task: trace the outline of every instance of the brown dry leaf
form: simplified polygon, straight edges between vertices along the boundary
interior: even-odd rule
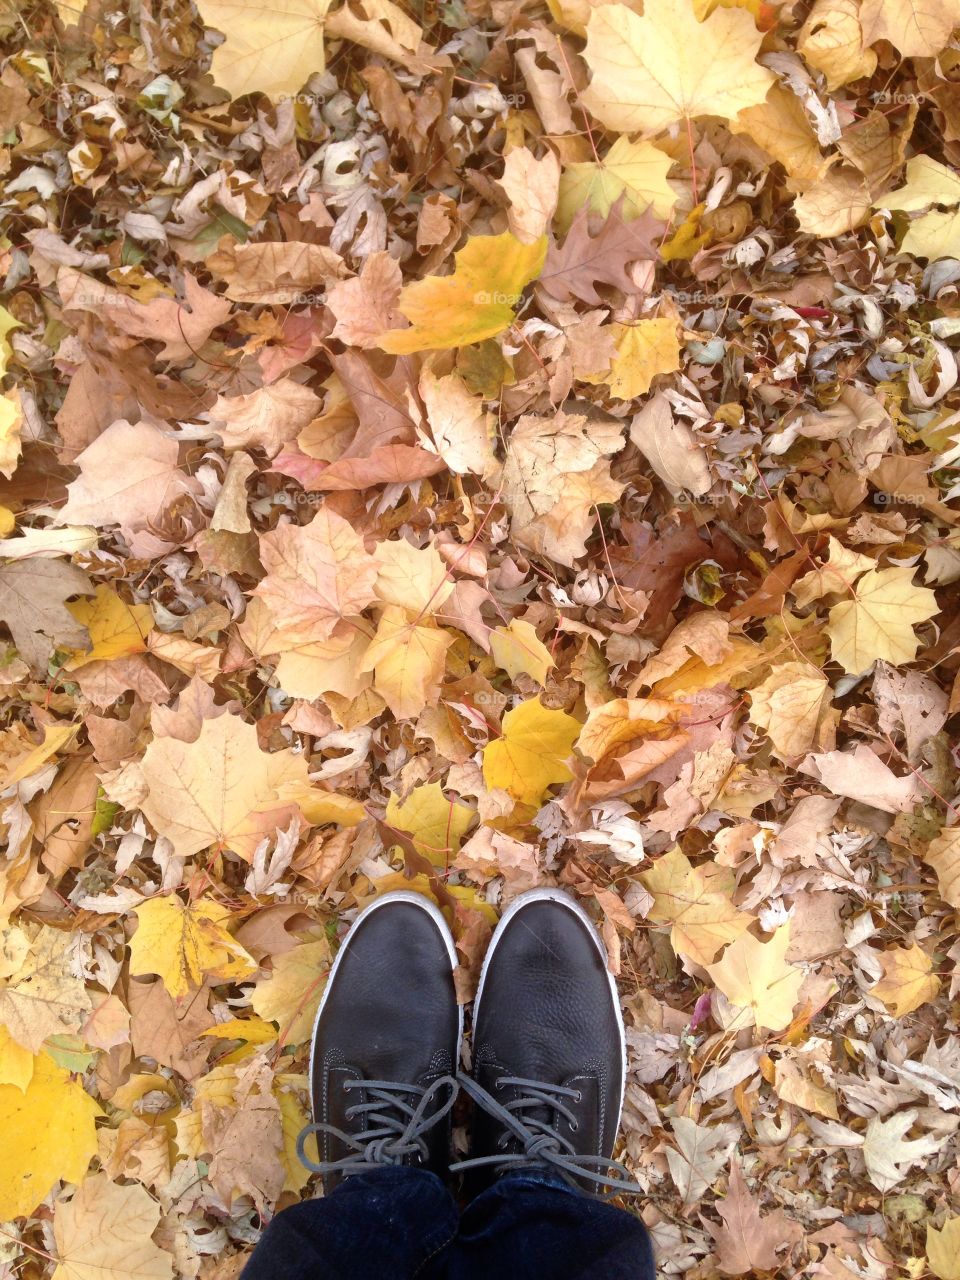
[[[674,418],[669,402],[662,393],[656,393],[632,420],[630,426],[630,439],[645,456],[656,474],[674,495],[689,493],[697,498],[708,492],[712,484],[705,454],[688,426]]]
[[[380,250],[366,258],[357,277],[338,283],[328,291],[327,305],[337,321],[331,336],[360,349],[376,348],[378,336],[386,330],[400,326],[403,318],[395,307],[400,297],[402,274],[399,265],[389,253]]]
[[[303,638],[322,640],[330,636],[339,622],[362,611],[374,600],[373,585],[379,571],[377,561],[365,551],[363,542],[346,520],[323,507],[308,525],[284,524],[261,538],[260,555],[267,572],[254,593],[267,604],[275,624],[289,632],[303,633]]]
[[[758,1198],[750,1193],[739,1162],[735,1158],[731,1164],[728,1193],[716,1206],[723,1223],[721,1228],[711,1227],[718,1250],[719,1269],[726,1275],[738,1276],[761,1271],[774,1271],[782,1264],[778,1254],[789,1243],[798,1241],[803,1229],[780,1209],[762,1216]]]
[[[68,597],[93,594],[93,587],[88,575],[71,563],[61,560],[23,560],[0,564],[0,617],[8,626],[18,651],[34,671],[44,671],[56,645],[74,648],[84,647],[89,638],[86,629],[78,623],[65,606]]]
[[[212,430],[218,434],[227,450],[261,447],[272,458],[283,445],[295,438],[315,417],[321,401],[314,391],[290,378],[284,378],[247,394],[238,396],[219,396],[206,415]]]
[[[586,552],[586,541],[594,527],[596,505],[616,501],[624,487],[611,478],[608,458],[622,447],[622,430],[614,425],[590,423],[583,416],[560,414],[551,420],[528,414],[520,418],[510,435],[502,480],[502,499],[510,512],[514,535],[521,544],[561,564],[571,565]]]
[[[89,524],[101,528],[117,524],[127,538],[161,524],[169,508],[183,496],[199,493],[198,484],[179,468],[179,445],[157,426],[147,421],[134,423],[118,419],[75,459],[81,475],[68,486],[68,501],[56,516],[59,524]]]
[[[960,910],[960,830],[951,828],[941,832],[927,847],[923,854],[923,860],[934,868],[938,879],[940,895],[946,903]]]
[[[859,743],[852,752],[837,750],[808,756],[802,768],[814,775],[835,795],[846,796],[887,813],[909,812],[915,803],[923,798],[924,791],[914,774],[898,776],[864,743]]]

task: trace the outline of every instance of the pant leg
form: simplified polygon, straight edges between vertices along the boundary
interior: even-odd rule
[[[655,1268],[649,1235],[639,1216],[578,1192],[555,1175],[530,1172],[504,1176],[470,1203],[464,1211],[456,1240],[447,1252],[448,1280],[655,1280]]]
[[[427,1170],[403,1167],[386,1167],[345,1179],[329,1196],[300,1203],[280,1212],[267,1227],[242,1274],[241,1280],[410,1280],[415,1276],[428,1274],[430,1262],[456,1234],[458,1214],[453,1197],[437,1176]]]

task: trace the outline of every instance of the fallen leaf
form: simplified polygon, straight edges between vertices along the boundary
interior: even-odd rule
[[[209,26],[223,32],[226,39],[215,51],[211,70],[215,83],[224,88],[235,98],[255,90],[271,96],[297,93],[311,74],[324,68],[323,20],[331,0],[286,0],[283,10],[267,12],[247,0],[200,0],[199,8],[203,21]]]
[[[790,927],[788,922],[775,930],[768,942],[761,942],[750,934],[743,934],[726,949],[719,962],[705,967],[714,982],[732,1004],[751,1012],[758,1026],[773,1031],[784,1030],[792,1020],[803,976],[802,970],[786,962],[785,956],[789,943]]]
[[[960,1280],[960,1217],[948,1217],[939,1231],[929,1221],[927,1226],[925,1250],[930,1269],[941,1280]]]
[[[885,1121],[875,1116],[868,1121],[862,1149],[869,1179],[878,1190],[885,1193],[901,1183],[911,1168],[927,1157],[937,1154],[944,1142],[944,1138],[925,1137],[913,1140],[905,1139],[905,1135],[918,1119],[918,1110],[912,1109],[896,1114]]]
[[[671,924],[670,939],[674,951],[702,965],[712,962],[723,947],[739,938],[753,922],[753,917],[735,907],[732,900],[736,883],[733,871],[709,862],[694,867],[677,847],[657,858],[651,870],[641,873],[639,879],[654,899],[647,916],[650,921]]]
[[[81,1083],[60,1067],[44,1052],[36,1057],[32,1079],[24,1091],[12,1084],[0,1084],[0,1122],[4,1135],[3,1152],[0,1156],[0,1216],[5,1220],[31,1214],[61,1178],[66,1182],[80,1183],[92,1158],[97,1154],[95,1119],[102,1113],[97,1104],[85,1091]]]
[[[549,785],[570,781],[572,775],[566,762],[581,729],[580,723],[562,711],[545,708],[538,697],[521,703],[504,716],[501,737],[490,742],[483,750],[483,778],[489,788],[503,787],[520,804],[538,805]]]
[[[763,101],[775,77],[755,60],[762,39],[750,16],[741,9],[721,8],[699,23],[689,0],[674,6],[667,0],[645,0],[642,18],[623,4],[608,4],[594,10],[587,25],[587,45],[583,56],[594,78],[582,97],[584,105],[606,128],[622,133],[658,134],[675,122],[711,115],[731,120],[743,109]]]
[[[397,309],[411,322],[412,328],[392,330],[381,335],[378,341],[383,350],[397,354],[465,346],[499,334],[513,323],[516,307],[526,286],[539,275],[544,263],[547,247],[545,235],[530,245],[523,244],[508,232],[498,236],[475,236],[455,255],[456,269],[452,276],[427,278],[406,286],[401,294]]]
[[[759,1199],[750,1193],[738,1160],[734,1159],[731,1165],[728,1192],[725,1198],[717,1202],[716,1208],[724,1224],[720,1228],[710,1227],[718,1249],[719,1268],[724,1274],[736,1276],[762,1271],[775,1271],[782,1264],[777,1252],[802,1235],[802,1227],[779,1209],[761,1216]]]
[[[871,994],[883,1002],[894,1016],[902,1017],[936,998],[940,985],[939,978],[933,974],[933,965],[931,959],[916,943],[909,947],[898,947],[883,951],[879,957],[883,970],[883,978],[871,988]]]
[[[186,905],[174,894],[153,898],[135,908],[139,926],[130,940],[130,970],[132,974],[157,974],[172,997],[179,999],[200,986],[205,979],[221,982],[239,981],[256,971],[256,964],[224,927],[231,915],[229,909],[219,903],[203,899]]]
[[[85,1178],[68,1202],[58,1201],[55,1207],[53,1229],[59,1262],[53,1273],[53,1280],[126,1280],[130,1277],[146,1280],[170,1280],[173,1276],[173,1256],[153,1243],[152,1234],[160,1220],[161,1208],[143,1187],[135,1185],[120,1186],[101,1173]]]

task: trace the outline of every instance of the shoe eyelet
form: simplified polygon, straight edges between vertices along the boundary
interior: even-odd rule
[[[494,1086],[495,1090],[499,1091],[503,1086],[503,1082],[502,1078],[497,1078],[495,1082],[494,1081]]]
[[[570,1123],[570,1128],[571,1132],[576,1132],[579,1128],[579,1124],[576,1120]]]
[[[575,1095],[575,1101],[579,1104],[582,1100],[582,1093],[578,1090]]]

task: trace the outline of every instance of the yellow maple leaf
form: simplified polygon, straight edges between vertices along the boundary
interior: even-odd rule
[[[149,605],[128,604],[109,586],[99,585],[93,599],[83,599],[67,604],[67,608],[80,625],[86,627],[90,635],[91,648],[87,650],[75,650],[63,667],[70,672],[97,660],[110,660],[147,651],[146,638],[154,628],[154,618]]]
[[[853,80],[872,75],[877,63],[877,55],[871,50],[864,48],[858,0],[817,0],[798,34],[798,51],[809,65],[825,74],[827,91],[831,93]]]
[[[712,962],[721,948],[741,936],[755,918],[735,907],[731,898],[737,881],[732,870],[708,862],[695,868],[677,847],[657,859],[652,868],[638,877],[655,901],[647,916],[652,921],[671,925],[670,943],[676,953],[686,955],[700,965]]]
[[[464,834],[477,817],[473,809],[456,799],[447,799],[439,781],[414,787],[404,801],[400,802],[395,793],[391,793],[386,810],[386,820],[389,825],[411,835],[416,849],[436,866],[447,867],[458,851]]]
[[[455,255],[456,268],[452,275],[443,277],[429,276],[403,288],[397,307],[412,324],[413,328],[392,330],[380,336],[377,344],[385,351],[396,354],[407,354],[424,350],[453,348],[476,343],[495,336],[510,326],[515,318],[515,309],[524,289],[542,271],[547,249],[547,236],[542,236],[532,244],[525,244],[506,231],[499,236],[473,236]]]
[[[187,857],[214,845],[231,850],[249,861],[259,841],[290,822],[296,810],[292,802],[279,799],[278,791],[285,783],[307,785],[307,765],[304,757],[287,750],[269,754],[260,749],[255,727],[230,714],[203,721],[197,740],[188,743],[173,737],[155,737],[144,754],[141,770],[150,792],[141,804],[142,811],[158,832],[170,839],[178,856]]]
[[[939,1230],[928,1222],[926,1236],[925,1250],[931,1271],[940,1280],[960,1280],[960,1217],[955,1216],[946,1218],[943,1225]]]
[[[650,208],[658,218],[669,219],[678,197],[667,181],[667,175],[674,162],[673,158],[647,141],[632,142],[625,136],[618,137],[601,161],[570,163],[562,172],[556,216],[560,230],[567,231],[579,208],[585,205],[604,219],[622,196],[621,215],[625,221],[631,221]]]
[[[581,724],[566,712],[545,708],[539,698],[525,701],[504,715],[501,737],[489,743],[483,750],[483,776],[487,788],[502,787],[521,804],[538,805],[550,785],[569,781],[572,775],[566,763],[581,729]]]
[[[6,765],[0,766],[0,789],[5,789],[12,784],[29,777],[36,772],[75,737],[81,728],[79,723],[52,722],[44,725],[44,734],[42,742],[20,757],[15,759],[11,766]]]
[[[916,156],[907,161],[905,185],[883,196],[874,206],[914,213],[926,212],[911,221],[901,246],[905,252],[932,260],[960,256],[960,180],[955,171],[927,156]]]
[[[937,874],[940,894],[944,902],[960,910],[960,828],[950,828],[944,830],[932,840],[923,854],[923,861],[932,867]]]
[[[813,748],[825,708],[829,706],[829,681],[811,664],[791,661],[775,666],[765,680],[750,690],[749,720],[765,730],[776,753],[783,759],[795,759]]]
[[[0,1085],[0,1130],[4,1134],[0,1150],[0,1219],[7,1220],[31,1213],[61,1178],[68,1182],[79,1183],[98,1148],[95,1125],[100,1109],[81,1084],[43,1052],[35,1058],[33,1077],[24,1091],[13,1084]]]
[[[512,619],[509,625],[495,628],[489,635],[492,656],[498,667],[504,670],[514,679],[521,672],[530,676],[541,684],[545,684],[548,672],[555,664],[550,652],[537,636],[535,628],[529,623],[520,619]]]
[[[161,1208],[144,1187],[137,1184],[121,1186],[102,1173],[86,1178],[69,1201],[58,1201],[54,1209],[54,1236],[60,1261],[51,1280],[146,1280],[170,1280],[173,1276],[173,1256],[154,1243],[151,1236],[159,1223]]]
[[[871,988],[870,994],[882,1001],[894,1016],[902,1017],[935,998],[940,988],[940,980],[933,972],[933,961],[916,943],[909,947],[895,947],[881,953],[879,959],[884,971],[882,979]]]
[[[366,650],[360,666],[361,671],[374,671],[374,687],[396,717],[405,719],[417,714],[426,706],[436,704],[443,677],[446,651],[453,642],[453,636],[432,624],[408,621],[406,610],[396,605],[388,605],[381,616],[376,634]]]
[[[16,1041],[5,1026],[0,1025],[0,1085],[13,1085],[23,1091],[28,1087],[34,1073],[34,1053]]]
[[[913,585],[914,568],[908,566],[869,570],[856,582],[854,599],[843,600],[830,609],[827,630],[830,637],[832,657],[851,675],[861,675],[879,659],[897,665],[914,660],[920,644],[913,627],[932,618],[939,610],[933,589]]]
[[[208,977],[217,982],[238,981],[256,971],[258,965],[224,927],[231,917],[230,909],[219,903],[205,899],[185,905],[176,894],[151,899],[134,908],[138,921],[138,928],[130,940],[130,972],[135,975],[158,974],[171,996],[177,999],[196,989]]]
[[[21,432],[23,424],[23,415],[19,390],[15,387],[0,395],[0,472],[9,479],[13,474],[18,464],[22,449]],[[10,530],[0,528],[0,534]]]
[[[8,311],[0,305],[0,379],[6,376],[10,359],[13,353],[11,345],[7,336],[11,330],[23,327],[21,322]]]
[[[325,985],[330,963],[330,946],[325,938],[301,943],[295,947],[274,957],[272,970],[254,986],[250,999],[251,1006],[261,1019],[277,1023],[282,1044],[296,1046],[310,1038],[317,1010]]]
[[[621,399],[630,399],[646,393],[657,375],[676,371],[681,365],[676,321],[666,318],[641,320],[631,324],[614,323],[610,327],[613,332],[616,349],[609,373],[583,375],[581,380],[593,383],[607,382],[612,396]]]
[[[199,0],[198,9],[204,24],[223,33],[226,39],[214,52],[211,70],[214,81],[236,98],[251,92],[260,92],[277,99],[297,93],[313,72],[323,72],[325,64],[323,36],[324,22],[331,0],[283,0],[282,4],[265,7],[257,0]]]
[[[745,933],[727,948],[718,962],[706,967],[717,987],[731,1003],[752,1014],[757,1026],[772,1031],[784,1030],[790,1023],[803,977],[802,970],[786,962],[785,957],[790,942],[790,927],[788,923],[779,927],[767,942],[762,942],[750,934]]]
[[[23,929],[13,926],[4,933],[0,987],[0,1022],[18,1044],[33,1052],[38,1051],[49,1036],[78,1033],[93,1006],[82,977],[76,975],[71,933],[42,925],[31,939]]]
[[[859,17],[863,30],[864,45],[871,45],[882,39],[888,40],[903,57],[934,57],[945,48],[954,29],[960,26],[960,0],[938,0],[937,4],[921,0],[862,0]]]
[[[804,607],[816,600],[831,594],[846,594],[850,592],[860,574],[877,567],[873,558],[847,548],[830,533],[827,559],[818,567],[797,579],[791,588],[798,607]]]
[[[373,554],[380,568],[374,586],[374,592],[381,602],[404,609],[411,618],[436,612],[453,591],[454,583],[441,556],[434,545],[419,549],[402,538],[395,541],[386,541],[378,544]]]
[[[587,25],[587,44],[583,56],[592,73],[592,83],[582,96],[585,107],[605,126],[620,133],[657,134],[675,122],[714,115],[731,120],[743,109],[762,102],[776,77],[755,61],[762,37],[749,14],[740,9],[719,9],[698,23],[691,0],[646,0],[641,18],[625,5],[613,4],[594,10]]]

